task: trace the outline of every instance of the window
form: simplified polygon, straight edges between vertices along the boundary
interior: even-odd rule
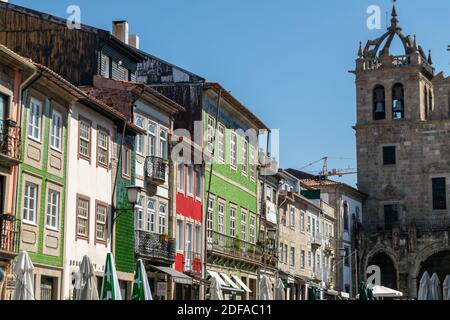
[[[236,207],[232,206],[231,208],[230,206],[230,235],[231,237],[235,237],[236,235]]]
[[[292,206],[290,208],[290,225],[291,227],[295,227],[295,208],[296,207]]]
[[[402,84],[395,84],[393,88],[392,89],[392,118],[395,119],[403,119],[405,116],[404,94],[404,88]]]
[[[109,134],[105,130],[99,129],[98,128],[97,135],[97,161],[100,166],[103,166],[107,168],[109,164]]]
[[[200,254],[202,251],[202,229],[200,225],[196,225],[195,228],[195,252],[196,254]]]
[[[253,181],[255,181],[256,175],[256,166],[257,168],[255,149],[252,144],[251,146],[250,144],[250,179]]]
[[[187,267],[187,270],[190,270],[192,266],[192,224],[190,223],[186,223],[186,227],[185,246],[185,259],[186,263],[185,267]]]
[[[194,170],[192,165],[191,165],[186,168],[188,169],[187,176],[187,192],[189,195],[193,195],[194,193],[194,179],[193,172]]]
[[[161,129],[160,132],[160,154],[161,158],[166,159],[168,159],[168,140],[167,131],[163,129]]]
[[[266,191],[266,200],[272,202],[273,202],[271,196],[272,198],[272,194],[271,190],[272,190],[270,186],[267,186]]]
[[[392,230],[393,227],[398,223],[399,219],[399,206],[396,204],[392,204],[390,205],[386,205],[384,206],[384,210],[385,226],[386,230]]]
[[[224,223],[225,209],[225,205],[223,202],[219,202],[218,209],[218,231],[220,234],[224,234]]]
[[[57,229],[58,227],[59,209],[60,197],[60,193],[52,190],[48,190],[47,201],[47,205],[46,222],[46,226],[53,229]]]
[[[396,147],[394,146],[386,146],[384,147],[383,148],[383,165],[395,165],[396,163]]]
[[[138,200],[135,206],[135,229],[139,231],[143,231],[144,229],[144,223],[143,204],[143,196],[138,195]]]
[[[58,111],[53,110],[52,115],[52,124],[50,142],[51,147],[59,151],[61,150],[62,125],[62,117],[61,113],[57,112]]]
[[[252,213],[250,216],[250,241],[251,243],[255,243],[256,241],[255,236],[256,238],[256,231],[255,233],[256,227],[256,218]]]
[[[311,268],[312,266],[312,252],[309,251],[308,254],[308,267]]]
[[[91,151],[90,152],[91,132],[91,125],[88,121],[80,119],[79,122],[79,155],[84,158],[90,159],[90,155]]]
[[[110,78],[111,77],[110,70],[111,59],[110,57],[103,54],[101,56],[101,75],[106,78]]]
[[[344,231],[349,231],[349,211],[348,204],[345,200],[344,202],[343,205],[343,223]]]
[[[89,199],[80,197],[78,197],[77,202],[77,237],[80,238],[89,238]]]
[[[201,199],[201,192],[202,186],[201,188],[202,180],[202,176],[201,169],[197,168],[195,170],[195,189],[196,197],[199,199]]]
[[[145,154],[144,153],[144,136],[140,134],[137,134],[136,137],[136,152],[141,155]],[[135,120],[135,124],[139,127],[143,129],[144,129],[144,122],[143,118],[139,117],[136,117]]]
[[[123,147],[122,162],[122,172],[123,176],[128,177],[128,178],[131,177],[131,150],[129,147],[125,146]]]
[[[345,253],[344,262],[345,266],[349,267],[350,265],[350,249],[347,247],[345,247]]]
[[[156,126],[154,123],[150,123],[149,122],[147,132],[148,130],[148,156],[156,156]]]
[[[307,231],[310,232],[311,232],[311,218],[312,217],[308,216]]]
[[[150,199],[147,202],[147,231],[154,233],[156,229],[156,211],[155,206],[156,208],[155,201]]]
[[[224,125],[220,124],[219,123],[218,130],[218,157],[220,162],[223,163],[225,162],[225,129]]]
[[[447,208],[446,191],[446,178],[433,178],[432,181],[432,190],[433,206],[433,210],[446,210]]]
[[[184,167],[183,163],[179,163],[178,166],[178,172],[177,170],[178,176],[177,175],[178,184],[178,191],[183,192],[184,192]]]
[[[241,209],[241,240],[246,241],[247,239],[247,212],[243,209]]]
[[[237,136],[235,132],[231,132],[231,136],[230,151],[230,163],[232,167],[236,167],[237,163]]]
[[[430,88],[429,93],[429,109],[431,112],[434,108],[433,103],[433,94]]]
[[[305,251],[303,250],[301,250],[301,268],[304,269],[305,269]]]
[[[213,117],[209,116],[208,115],[207,130],[207,149],[212,155],[214,148],[214,135],[215,121]]]
[[[30,106],[30,114],[28,124],[28,136],[36,140],[40,141],[41,137],[41,121],[42,103],[34,99],[31,99]]]
[[[207,220],[207,226],[208,238],[212,238],[214,227],[213,219],[214,215],[214,199],[211,194],[210,197],[208,201]]]
[[[242,174],[246,176],[247,176],[248,170],[248,143],[245,139],[242,144]]]
[[[375,87],[373,94],[373,102],[374,120],[383,120],[386,118],[385,103],[385,90],[383,86],[379,85],[380,86]]]
[[[160,204],[159,211],[159,233],[162,234],[166,234],[167,232],[167,211],[166,213],[167,205],[165,204]]]
[[[176,242],[177,244],[177,251],[183,251],[184,237],[184,225],[183,220],[179,220],[178,218],[176,228],[177,228],[176,232],[177,238]]]
[[[9,97],[6,96],[0,93],[0,121],[7,119],[8,115],[8,105]],[[1,131],[1,127],[0,129]]]
[[[286,263],[287,265],[288,261],[288,245],[286,244],[284,244],[284,263]]]
[[[37,203],[38,196],[37,194],[38,190],[38,186],[34,184],[26,182],[25,186],[24,195],[24,201],[23,218],[24,222],[35,224],[36,223]]]
[[[290,249],[290,266],[293,267],[295,266],[295,249],[296,248],[292,247]]]
[[[301,227],[301,231],[305,231],[305,214],[302,210],[300,217],[301,221],[300,220]]]
[[[107,209],[108,211],[107,205],[102,205],[104,204],[97,203],[96,206],[96,239],[97,241],[106,242],[106,227]]]
[[[316,268],[316,272],[319,272],[321,266],[320,265],[321,260],[320,259],[320,255],[318,252],[316,255],[316,263],[317,267]]]

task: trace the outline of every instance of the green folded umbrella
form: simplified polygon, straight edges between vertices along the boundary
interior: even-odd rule
[[[365,282],[361,282],[361,284],[359,286],[359,300],[369,300],[368,294],[367,285]]]

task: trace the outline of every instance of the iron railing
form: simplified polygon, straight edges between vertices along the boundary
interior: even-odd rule
[[[165,236],[149,232],[137,230],[135,233],[135,252],[144,258],[159,259],[168,262],[175,262],[175,239],[166,237]]]
[[[21,146],[20,129],[17,125],[13,120],[0,120],[0,154],[1,154],[13,159],[20,160],[21,158]]]
[[[208,250],[218,252],[238,258],[242,258],[256,261],[261,262],[262,260],[263,252],[261,247],[255,244],[244,241],[216,232],[211,232],[212,237],[208,238]]]
[[[202,269],[201,253],[191,252],[185,252],[185,258],[184,271],[190,273],[200,274]]]
[[[162,158],[153,156],[149,156],[146,158],[145,165],[145,175],[147,179],[154,183],[164,183],[166,178],[167,165],[167,161]]]
[[[19,245],[19,234],[17,229],[18,227],[18,221],[15,216],[8,214],[0,214],[0,251],[12,253],[17,253]]]

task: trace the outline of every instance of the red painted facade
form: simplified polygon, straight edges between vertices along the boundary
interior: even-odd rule
[[[176,253],[175,268],[177,271],[186,273],[195,276],[200,277],[202,269],[203,239],[202,215],[203,177],[201,166],[195,166],[179,165],[176,170],[177,178],[176,214],[177,218],[176,227],[177,249]],[[184,169],[180,175],[180,167]],[[182,182],[179,181],[182,176]],[[182,230],[180,233],[180,227]]]

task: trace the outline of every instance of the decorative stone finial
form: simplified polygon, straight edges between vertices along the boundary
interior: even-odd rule
[[[362,42],[359,42],[359,44],[358,57],[361,58],[363,57]]]
[[[429,50],[428,60],[427,58],[427,60],[430,65],[433,64],[431,53],[431,50]]]

